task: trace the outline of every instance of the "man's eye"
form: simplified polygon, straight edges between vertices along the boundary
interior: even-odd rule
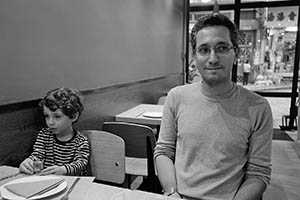
[[[217,46],[216,49],[218,52],[226,52],[231,49],[230,48],[229,46],[221,45],[219,46]]]
[[[199,48],[198,49],[198,53],[202,54],[206,54],[209,53],[210,49],[211,48],[205,47],[201,47]]]

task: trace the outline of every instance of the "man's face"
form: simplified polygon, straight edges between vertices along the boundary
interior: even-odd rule
[[[196,42],[196,52],[193,58],[200,73],[202,75],[203,81],[210,85],[218,85],[226,83],[231,82],[231,73],[233,64],[235,60],[235,54],[230,37],[230,32],[226,27],[222,26],[210,26],[202,29],[197,33]]]

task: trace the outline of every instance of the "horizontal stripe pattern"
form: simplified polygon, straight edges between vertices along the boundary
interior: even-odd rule
[[[34,150],[31,155],[31,159],[34,156],[41,159],[44,159],[44,168],[55,165],[61,166],[65,166],[67,170],[67,175],[84,175],[87,173],[86,168],[88,163],[89,155],[89,144],[87,138],[79,132],[74,130],[74,134],[73,138],[68,141],[64,142],[57,140],[54,134],[52,134],[48,128],[43,128],[37,136],[36,141],[34,145]]]

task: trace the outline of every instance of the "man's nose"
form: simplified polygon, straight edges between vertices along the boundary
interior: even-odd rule
[[[211,50],[209,55],[209,59],[208,62],[211,64],[215,64],[219,62],[219,58],[215,51],[212,49]]]

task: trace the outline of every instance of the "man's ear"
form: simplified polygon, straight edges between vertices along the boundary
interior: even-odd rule
[[[72,120],[71,118],[72,122],[76,122],[78,120],[79,114],[78,112],[74,114]]]

